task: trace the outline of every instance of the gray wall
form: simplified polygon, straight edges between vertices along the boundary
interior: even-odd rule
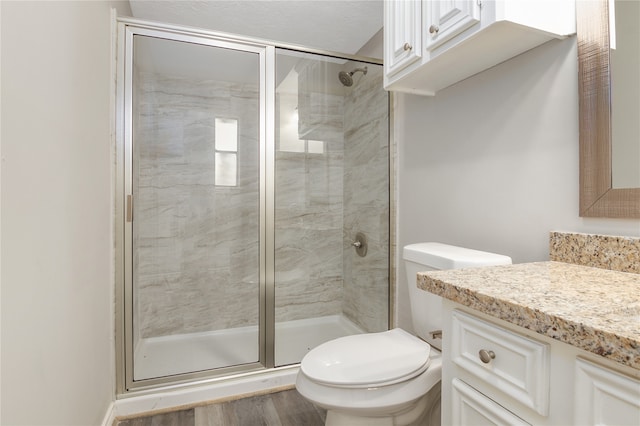
[[[388,93],[382,89],[383,67],[369,65],[367,76],[356,75],[356,83],[346,90],[345,102],[344,193],[344,289],[343,310],[346,316],[367,331],[371,332],[385,330],[388,326],[389,282],[389,172]],[[368,239],[368,251],[365,257],[358,256],[351,244],[358,232],[363,232]],[[363,64],[353,64],[353,68]]]
[[[219,82],[214,80],[198,80],[145,72],[136,74],[135,150],[137,160],[134,164],[135,190],[134,250],[136,307],[134,317],[140,338],[216,330],[257,324],[259,300],[259,239],[258,136],[259,94],[256,87],[248,84]],[[214,179],[215,117],[238,119],[237,186],[217,186]]]
[[[382,88],[382,67],[371,66],[368,75],[357,74],[353,87],[332,89],[339,94],[313,93],[310,97],[316,106],[307,113],[300,108],[300,128],[315,128],[310,138],[325,141],[325,152],[321,155],[276,151],[276,320],[280,321],[300,319],[344,313],[347,317],[367,331],[386,330],[388,319],[388,248],[389,234],[388,121],[387,94]],[[351,243],[359,230],[369,237],[369,251],[365,259],[357,256]],[[335,69],[328,67],[320,79],[334,83],[338,80]],[[309,96],[304,91],[315,86],[301,82],[301,96]],[[343,68],[349,70],[362,65],[346,63]]]
[[[395,99],[395,139],[398,145],[398,234],[399,260],[403,245],[424,241],[437,241],[510,255],[515,263],[548,260],[548,235],[550,230],[558,230],[636,236],[640,235],[640,220],[587,219],[578,217],[578,108],[576,39],[550,42],[439,92],[434,98],[398,94]],[[410,310],[404,270],[401,266],[398,270],[397,313],[399,326],[411,330]]]
[[[305,84],[300,84],[300,97],[314,100],[309,109],[299,108],[299,128],[314,128],[312,139],[324,142],[324,153],[287,152],[276,149],[275,228],[275,278],[276,322],[296,320],[339,314],[341,309],[343,279],[342,272],[343,184],[344,152],[344,140],[343,117],[344,100],[342,96],[304,90]]]

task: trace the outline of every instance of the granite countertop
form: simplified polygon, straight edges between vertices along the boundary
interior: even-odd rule
[[[640,274],[614,271],[566,263],[552,261],[479,268],[418,273],[418,287],[478,311],[607,358],[640,370]]]

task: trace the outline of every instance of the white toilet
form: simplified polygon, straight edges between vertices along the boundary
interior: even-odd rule
[[[296,382],[296,387],[299,393],[314,404],[327,409],[326,425],[372,426],[383,425],[440,425],[441,340],[439,334],[434,338],[433,333],[442,330],[441,297],[418,289],[416,285],[416,274],[421,271],[464,268],[468,267],[511,264],[510,257],[437,243],[421,243],[405,246],[403,255],[407,276],[414,328],[420,339],[399,328],[382,332],[348,336],[324,343],[313,349],[303,358]]]

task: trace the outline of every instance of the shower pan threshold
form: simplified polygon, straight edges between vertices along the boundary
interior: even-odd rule
[[[215,331],[156,337],[141,339],[136,347],[135,354],[135,380],[161,377],[254,362],[258,361],[258,326],[251,326]],[[276,365],[281,366],[299,363],[306,353],[323,342],[349,335],[364,333],[362,329],[343,315],[334,315],[321,317],[276,323],[275,354]]]

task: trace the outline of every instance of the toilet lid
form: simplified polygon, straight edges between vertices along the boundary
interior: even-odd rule
[[[354,335],[336,339],[323,344],[310,351],[301,362],[301,369],[304,374],[314,381],[335,386],[356,386],[386,385],[407,380],[423,372],[429,365],[430,345],[401,329],[394,329],[385,332]]]

